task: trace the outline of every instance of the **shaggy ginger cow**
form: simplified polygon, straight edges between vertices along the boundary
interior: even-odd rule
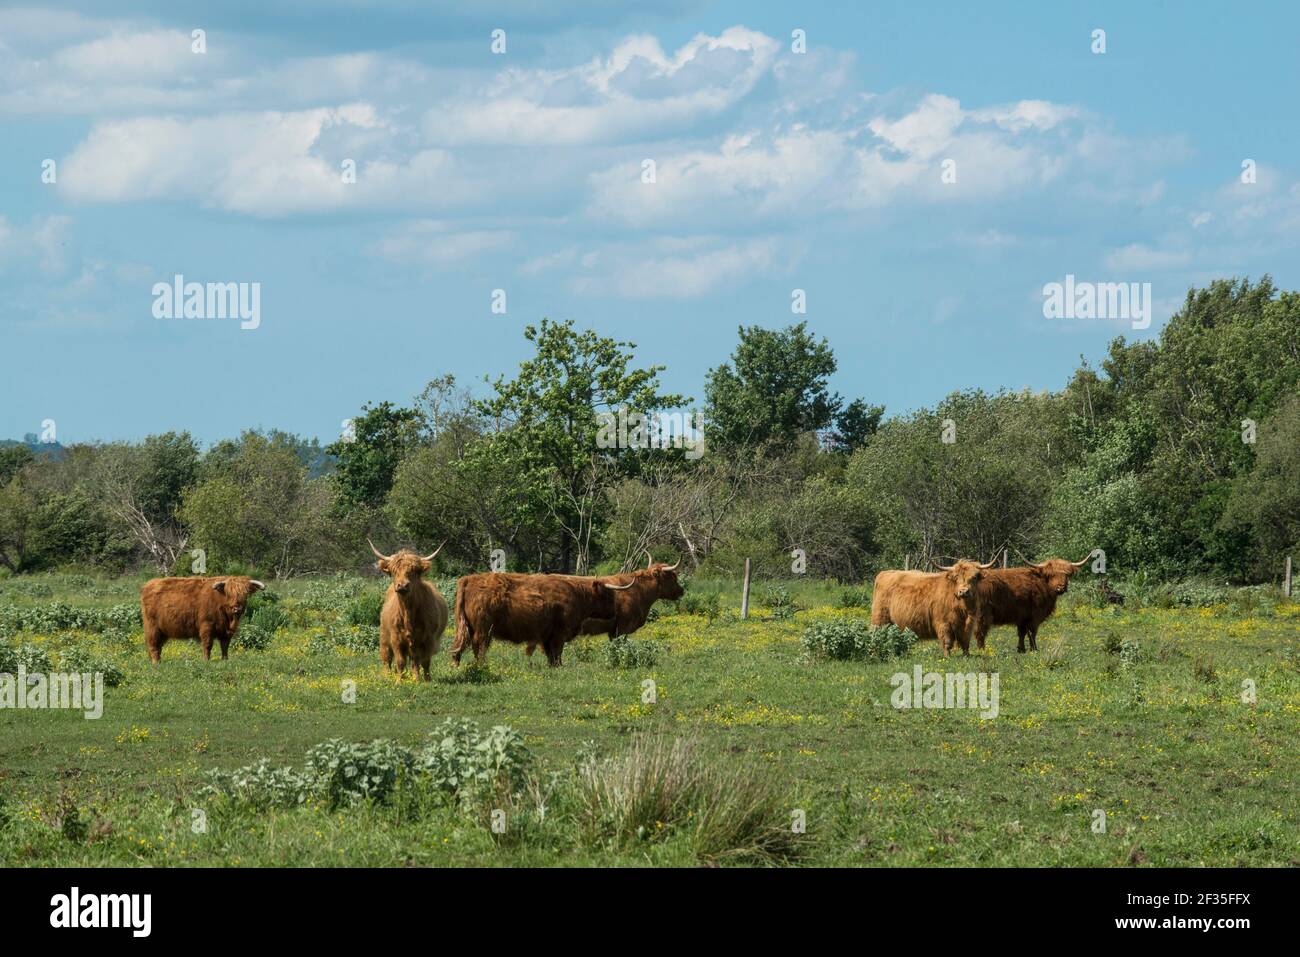
[[[960,560],[952,566],[938,566],[942,571],[934,573],[888,570],[878,573],[874,584],[871,621],[872,625],[892,624],[911,630],[922,640],[937,639],[946,658],[954,644],[960,644],[963,654],[968,655],[970,639],[977,627],[979,612],[978,584],[983,574],[994,563],[982,564],[969,560]]]
[[[606,634],[611,638],[632,633],[646,624],[651,607],[659,600],[677,601],[685,594],[676,574],[680,561],[672,565],[654,562],[651,554],[647,552],[648,566],[630,573],[602,577],[598,580],[617,586],[632,586],[615,594],[616,617],[612,619],[591,618],[583,621],[581,634]]]
[[[1091,558],[1092,552],[1078,563],[1060,559],[1051,559],[1035,565],[993,570],[984,575],[979,585],[981,613],[975,636],[980,649],[984,649],[986,634],[992,626],[1016,625],[1019,637],[1018,652],[1025,652],[1025,638],[1029,638],[1031,650],[1037,651],[1036,637],[1039,627],[1054,611],[1058,597],[1068,591],[1069,579]]]
[[[213,641],[219,642],[222,660],[228,659],[228,648],[251,596],[265,585],[244,575],[220,577],[177,577],[152,579],[141,587],[141,610],[146,648],[153,663],[159,664],[162,646],[169,640],[196,640],[200,642],[205,659],[210,660]]]
[[[384,555],[367,539],[377,559],[377,568],[392,578],[380,616],[380,658],[385,669],[392,671],[400,677],[409,665],[412,676],[430,680],[430,665],[432,657],[438,650],[449,616],[448,605],[436,587],[422,579],[422,575],[431,568],[431,562],[442,546],[427,556],[421,556],[409,550],[403,549],[391,555]]]

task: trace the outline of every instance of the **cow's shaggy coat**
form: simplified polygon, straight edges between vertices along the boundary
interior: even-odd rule
[[[170,640],[198,640],[206,660],[210,660],[213,641],[219,642],[222,660],[227,659],[229,643],[236,633],[250,596],[266,586],[246,576],[158,578],[148,581],[141,587],[141,610],[146,648],[152,661],[159,664],[163,645]]]
[[[380,621],[380,658],[383,666],[400,677],[409,668],[412,676],[429,681],[432,656],[437,653],[449,618],[449,609],[444,597],[434,585],[423,580],[423,574],[431,569],[431,560],[438,551],[424,557],[405,549],[386,557],[380,553],[372,547],[378,557],[377,568],[392,578],[381,612]]]
[[[985,573],[978,586],[981,612],[975,635],[978,647],[983,649],[988,631],[995,626],[1016,625],[1019,637],[1018,652],[1025,652],[1025,641],[1028,636],[1031,650],[1037,650],[1036,637],[1039,627],[1054,611],[1058,598],[1068,590],[1069,580],[1088,559],[1076,563],[1061,559],[1051,559],[1037,565],[995,569]]]
[[[873,625],[893,624],[911,630],[922,640],[937,639],[946,657],[954,645],[960,644],[963,654],[969,654],[970,640],[976,629],[979,612],[979,595],[977,587],[986,567],[974,561],[962,560],[938,573],[889,570],[878,573],[874,584],[871,621]]]

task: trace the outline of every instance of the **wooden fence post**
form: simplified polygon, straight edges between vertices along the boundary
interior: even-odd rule
[[[1292,594],[1292,557],[1288,555],[1285,559],[1284,568],[1283,591],[1284,595],[1289,598]]]
[[[1001,567],[1004,569],[1008,568],[1008,551],[1004,548],[1002,552],[1002,556]]]
[[[741,619],[747,619],[748,614],[751,572],[751,560],[747,557],[745,560],[742,596]]]
[[[910,555],[905,555],[904,560],[904,570],[910,570]]]

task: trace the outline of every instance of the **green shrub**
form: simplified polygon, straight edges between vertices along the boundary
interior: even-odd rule
[[[48,672],[52,670],[49,654],[42,648],[29,643],[23,643],[16,646],[4,639],[0,639],[0,672],[16,674],[20,668],[30,674],[41,672]]]
[[[706,591],[688,591],[679,602],[681,613],[704,616],[710,623],[719,617],[721,608],[721,597],[718,592]]]
[[[520,734],[508,726],[496,725],[485,731],[474,720],[447,718],[429,735],[426,744],[415,756],[416,768],[426,776],[432,786],[467,803],[498,790],[513,792],[522,786],[533,759]]]
[[[355,805],[367,800],[384,803],[402,777],[409,773],[414,765],[414,757],[411,750],[386,739],[377,739],[365,744],[352,744],[339,739],[331,739],[313,747],[307,754],[306,774],[312,783],[313,790],[331,809]]]
[[[806,628],[800,637],[805,659],[852,660],[887,660],[907,654],[918,639],[910,630],[891,625],[872,626],[866,619],[850,618],[817,623]]]
[[[380,622],[380,617],[385,598],[384,594],[367,593],[352,601],[348,606],[344,616],[346,623],[357,626],[378,626]]]
[[[242,621],[239,626],[234,637],[233,644],[237,647],[260,651],[267,649],[270,645],[274,636],[272,632],[251,621]]]
[[[1123,645],[1123,640],[1120,635],[1113,631],[1109,631],[1103,638],[1102,643],[1102,649],[1105,654],[1110,655],[1120,655]]]
[[[872,590],[865,586],[842,590],[838,604],[840,608],[871,608]]]
[[[62,652],[60,656],[59,669],[64,672],[102,674],[105,685],[109,687],[118,687],[125,679],[125,672],[111,659],[102,655],[97,655],[79,645],[73,645]]]
[[[609,667],[625,669],[653,667],[659,660],[661,648],[658,643],[650,639],[634,639],[627,636],[619,636],[606,642],[604,646],[605,662]]]
[[[361,580],[351,576],[339,574],[331,577],[313,580],[305,589],[301,601],[301,605],[314,610],[340,612],[347,608],[353,599],[366,587]]]
[[[783,585],[777,584],[767,586],[761,591],[760,603],[771,611],[773,617],[779,619],[787,619],[793,616],[798,609],[797,605],[788,588]]]

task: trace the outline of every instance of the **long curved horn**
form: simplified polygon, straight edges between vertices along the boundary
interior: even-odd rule
[[[608,588],[612,590],[625,590],[631,588],[634,583],[629,583],[625,585],[616,585],[606,582],[602,583]]]
[[[266,588],[265,584],[257,580],[250,579],[250,585],[253,586],[254,590],[261,590]]]
[[[680,566],[681,562],[680,556],[678,562],[670,566],[665,565],[663,570],[668,571],[674,571]]]
[[[1076,562],[1071,562],[1072,565],[1077,568],[1082,567],[1094,554],[1095,550],[1088,553],[1082,561]]]
[[[391,556],[385,555],[379,551],[367,537],[367,542],[376,556],[377,557],[382,560],[391,560]]]
[[[654,563],[653,558],[651,553],[648,549],[646,552],[647,558],[647,568],[653,567]]]
[[[951,565],[947,566],[940,564],[936,564],[936,568],[943,571],[946,571],[955,569],[956,565]]]
[[[995,553],[994,559],[987,563],[982,563],[978,566],[982,569],[987,569],[993,567],[997,560],[997,554]]]
[[[437,547],[433,552],[426,556],[421,557],[423,561],[430,561],[438,554],[441,549],[445,544],[445,541]]]

